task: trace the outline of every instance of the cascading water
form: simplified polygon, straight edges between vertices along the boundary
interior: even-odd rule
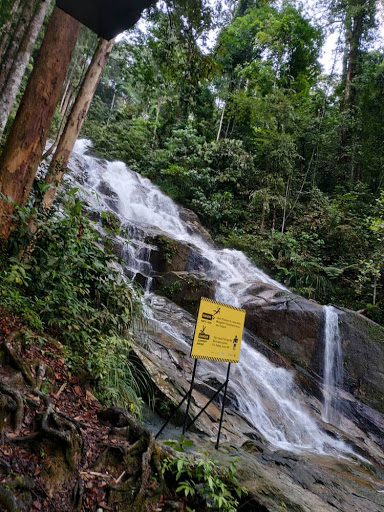
[[[324,306],[324,355],[323,378],[323,402],[322,417],[324,421],[331,423],[337,426],[340,422],[340,416],[338,390],[342,384],[343,378],[343,357],[337,311],[331,306]]]
[[[118,216],[129,234],[130,241],[124,256],[130,275],[140,273],[149,278],[150,272],[149,256],[152,248],[145,241],[148,231],[159,231],[170,237],[193,245],[198,255],[193,270],[203,271],[208,278],[216,282],[216,299],[234,306],[239,306],[241,293],[253,282],[260,281],[285,289],[282,285],[274,281],[256,267],[239,251],[226,249],[220,250],[215,248],[184,221],[177,205],[148,180],[129,170],[120,162],[108,162],[85,155],[90,141],[78,140],[69,167],[75,170],[74,175],[85,169],[86,200],[96,209],[103,210],[112,209]],[[252,337],[252,333],[247,333],[244,338],[240,362],[231,372],[230,388],[237,397],[240,410],[274,447],[293,451],[306,450],[318,453],[350,453],[345,444],[327,435],[318,425],[315,419],[303,405],[305,399],[295,385],[293,375],[285,369],[276,367],[247,343],[247,339]],[[149,293],[147,301],[152,303],[148,313],[158,329],[177,339],[180,344],[190,342],[165,315],[160,314],[157,305],[162,303],[162,299]],[[202,360],[201,371],[224,379],[225,366]],[[183,331],[188,332],[188,326],[183,325]],[[189,331],[194,332],[191,324]]]

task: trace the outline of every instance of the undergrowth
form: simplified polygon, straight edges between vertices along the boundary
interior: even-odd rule
[[[219,466],[217,462],[210,459],[208,454],[204,452],[196,456],[191,454],[185,453],[185,447],[190,447],[193,443],[189,440],[185,440],[183,435],[179,441],[169,441],[165,443],[171,446],[178,452],[176,457],[164,459],[162,468],[164,473],[172,476],[177,481],[177,486],[174,492],[183,494],[190,504],[196,508],[187,507],[188,512],[193,512],[203,509],[201,508],[226,512],[235,512],[238,510],[239,500],[244,494],[247,494],[247,489],[240,486],[235,474],[236,470],[236,465],[234,461],[230,461],[227,467]]]
[[[90,220],[84,215],[82,202],[76,196],[76,189],[71,189],[64,197],[59,208],[54,209],[48,214],[43,213],[34,206],[18,207],[15,216],[16,227],[7,244],[2,246],[0,254],[0,305],[10,312],[18,315],[28,327],[38,333],[46,333],[55,337],[70,349],[71,358],[79,371],[83,371],[94,381],[99,397],[107,403],[123,406],[136,413],[140,412],[142,401],[138,393],[145,387],[145,378],[137,369],[133,362],[133,325],[141,319],[141,304],[138,291],[124,280],[118,266],[119,261],[103,242]]]

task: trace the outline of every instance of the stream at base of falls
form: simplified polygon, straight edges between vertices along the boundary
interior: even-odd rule
[[[69,165],[73,172],[71,180],[78,179],[84,197],[93,210],[101,211],[112,210],[119,218],[123,228],[129,235],[129,243],[126,247],[124,257],[127,266],[126,273],[133,277],[139,273],[145,277],[147,285],[147,298],[149,305],[153,297],[149,292],[151,281],[150,255],[152,247],[145,241],[149,233],[160,233],[193,246],[198,257],[191,265],[191,271],[197,271],[215,282],[215,300],[241,308],[241,295],[252,282],[259,281],[287,290],[282,285],[274,281],[254,265],[242,252],[228,249],[218,249],[205,237],[183,220],[180,208],[147,179],[130,170],[122,162],[108,162],[86,155],[91,143],[85,140],[78,140]],[[242,345],[239,364],[232,365],[229,387],[231,393],[237,397],[237,405],[240,411],[273,446],[280,449],[346,456],[352,451],[344,442],[328,435],[321,426],[320,416],[306,402],[306,395],[296,386],[293,372],[275,366],[252,347],[251,339],[253,334],[245,332]],[[158,319],[156,308],[148,306],[148,313],[151,320],[165,333],[171,334],[181,344],[190,344],[190,339],[164,318]],[[214,374],[223,381],[225,377],[225,365],[202,360],[203,372]]]

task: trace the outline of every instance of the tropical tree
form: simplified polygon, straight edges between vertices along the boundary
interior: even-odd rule
[[[16,31],[8,49],[17,49],[16,54],[12,51],[6,56],[2,65],[2,70],[0,84],[0,139],[3,133],[14,104],[33,49],[47,13],[51,4],[51,0],[39,0],[34,11],[29,12],[29,8],[34,7],[34,2],[26,2],[25,7],[28,11],[27,16],[29,19],[26,27],[21,24],[21,29],[22,38],[18,37],[18,31]]]

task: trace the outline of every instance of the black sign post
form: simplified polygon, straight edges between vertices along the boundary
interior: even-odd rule
[[[223,418],[225,406],[226,397],[227,393],[227,389],[231,364],[230,362],[228,365],[227,373],[224,390],[224,394],[220,419],[217,440],[215,445],[215,449],[218,449],[219,445],[221,431]]]
[[[245,318],[245,311],[241,309],[202,297],[199,309],[191,351],[191,355],[195,360],[192,375],[190,388],[167,421],[162,427],[155,437],[159,436],[171,419],[187,398],[188,400],[184,418],[183,431],[183,435],[196,421],[221,391],[224,387],[224,395],[221,410],[218,433],[215,448],[218,449],[219,445],[225,407],[231,362],[238,362],[240,353],[240,347]],[[214,394],[208,402],[200,411],[192,421],[188,424],[188,417],[196,372],[197,361],[199,358],[217,361],[224,361],[229,362],[225,381]]]
[[[186,410],[184,419],[183,430],[183,435],[184,435],[187,428],[187,422],[189,411],[191,399],[193,388],[196,370],[197,363],[197,359],[195,359],[192,376],[191,381],[191,383],[189,392],[189,396]]]

